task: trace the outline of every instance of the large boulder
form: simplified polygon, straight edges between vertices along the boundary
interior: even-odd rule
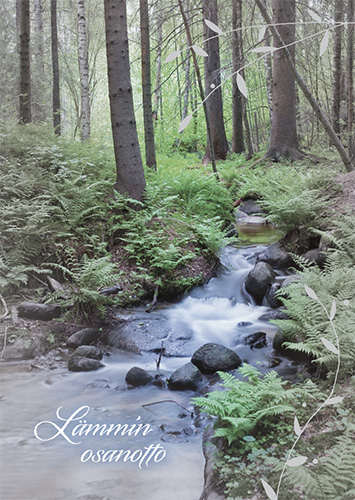
[[[287,268],[292,264],[292,259],[286,250],[277,242],[267,247],[265,251],[258,256],[258,261],[267,263],[271,266],[276,269],[280,269]]]
[[[199,369],[193,364],[189,362],[177,370],[173,373],[168,381],[169,385],[168,384],[169,389],[176,390],[197,390],[199,385],[202,380],[202,375]]]
[[[132,367],[127,373],[125,379],[127,383],[128,384],[134,387],[144,386],[147,385],[153,381],[153,376],[143,369],[138,367]]]
[[[258,320],[262,321],[279,320],[283,320],[290,319],[284,309],[275,309],[266,313],[265,313],[258,318]]]
[[[311,249],[302,255],[302,257],[308,261],[317,265],[320,267],[323,267],[325,263],[326,258],[325,254],[318,249]]]
[[[73,334],[68,338],[66,342],[67,346],[72,347],[78,347],[78,346],[91,344],[93,342],[97,339],[98,334],[97,330],[96,330],[92,328],[85,328]]]
[[[242,363],[241,358],[232,350],[220,344],[212,343],[207,343],[197,350],[192,357],[191,361],[202,373],[211,374],[220,371],[229,371],[238,368]]]
[[[246,291],[255,299],[258,304],[262,304],[262,300],[267,291],[269,286],[272,282],[276,275],[270,265],[264,262],[258,262],[254,267],[249,273],[246,279],[245,283]]]
[[[244,201],[239,205],[239,209],[243,212],[250,216],[251,215],[258,215],[265,212],[256,201],[252,199],[249,199]]]

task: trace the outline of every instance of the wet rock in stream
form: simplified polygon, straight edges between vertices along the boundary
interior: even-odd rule
[[[249,335],[245,338],[245,345],[249,345],[251,349],[256,348],[261,348],[267,346],[267,344],[266,333],[262,332],[259,332]]]
[[[198,349],[194,354],[191,360],[192,363],[200,369],[201,373],[212,374],[218,371],[229,371],[239,367],[242,363],[241,358],[232,350],[220,344],[212,343],[207,343]]]
[[[82,345],[86,345],[90,344],[96,340],[97,340],[98,334],[97,330],[93,328],[85,328],[73,334],[68,338],[66,342],[67,346],[72,347],[77,347]]]
[[[266,262],[271,266],[276,269],[285,269],[289,267],[293,262],[291,257],[285,249],[281,246],[279,241],[268,246],[265,251],[258,256],[257,261],[260,262]]]
[[[128,384],[134,387],[146,386],[147,385],[153,381],[153,376],[146,371],[138,367],[132,367],[127,373],[125,379],[127,383]]]
[[[264,297],[270,285],[274,279],[276,275],[274,271],[270,265],[264,262],[258,262],[254,267],[249,273],[247,277],[245,282],[245,286],[247,291],[256,301],[260,306]]]
[[[79,372],[80,371],[91,371],[96,370],[104,366],[99,360],[95,359],[77,356],[72,356],[68,361],[68,367],[69,371]]]
[[[201,382],[203,378],[201,373],[199,369],[193,364],[189,362],[177,370],[173,373],[168,381],[168,388],[174,390],[191,390],[196,391]]]

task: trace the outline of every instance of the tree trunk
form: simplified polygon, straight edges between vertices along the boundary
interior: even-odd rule
[[[225,160],[227,156],[229,149],[224,126],[222,93],[220,85],[221,81],[220,72],[219,38],[211,29],[204,24],[205,50],[209,56],[204,58],[205,64],[205,91],[207,99],[206,102],[210,124],[211,141],[213,142],[214,151],[216,160]],[[218,26],[217,0],[203,0],[203,16],[204,20],[209,20]],[[206,164],[211,161],[211,151],[209,139],[208,138],[206,150],[202,163]],[[213,93],[209,94],[213,89],[217,89]],[[211,36],[212,39],[208,40]]]
[[[133,104],[132,88],[131,84],[127,26],[126,0],[104,0],[105,14],[106,42],[109,92],[112,130],[117,174],[115,187],[117,191],[134,199],[140,201],[145,188],[145,178],[138,140]]]
[[[29,45],[30,41],[30,11],[29,0],[20,0],[20,41],[19,45],[20,57],[20,80],[19,111],[19,120],[21,124],[29,123],[32,121],[31,104],[31,82],[30,59],[30,49]]]
[[[60,91],[59,70],[58,47],[57,15],[57,0],[51,0],[51,40],[52,60],[53,82],[53,92],[52,96],[53,106],[53,123],[55,134],[61,135],[61,126],[60,103]]]
[[[81,111],[80,115],[81,127],[81,142],[90,138],[90,99],[89,76],[88,51],[88,46],[86,25],[85,0],[77,0],[78,26],[78,57],[80,81],[80,91]]]
[[[341,81],[342,69],[341,65],[342,55],[342,37],[343,27],[337,27],[334,31],[333,65],[333,79],[332,102],[332,125],[334,130],[339,137],[340,134],[340,116],[341,94]],[[343,21],[343,11],[344,9],[343,0],[338,0],[334,2],[334,20],[337,25]]]
[[[215,154],[213,140],[212,142],[210,119],[208,110],[204,94],[201,75],[196,55],[194,50],[192,50],[192,40],[191,33],[187,17],[186,16],[182,2],[182,0],[178,0],[180,11],[182,16],[185,29],[192,57],[196,75],[201,101],[203,102],[203,106],[206,124],[207,133],[207,137],[208,141],[211,146],[209,149],[211,158],[212,168],[214,173],[217,180],[219,180],[218,172],[217,172],[215,160]]]
[[[160,118],[163,118],[162,114],[161,97],[161,79],[162,57],[162,32],[163,20],[159,12],[157,21],[158,25],[158,40],[156,62],[156,82],[154,94],[154,102],[155,108],[154,112],[157,120],[159,111],[160,108]]]
[[[156,170],[156,160],[154,134],[153,115],[151,97],[151,77],[150,54],[150,38],[149,23],[148,0],[140,0],[140,17],[141,39],[141,53],[142,75],[143,110],[145,142],[145,154],[147,166],[155,170]]]
[[[283,159],[297,160],[305,156],[299,150],[296,126],[296,99],[294,75],[290,72],[286,57],[284,50],[279,50],[274,53],[273,66],[273,108],[270,146],[266,156],[276,161]],[[273,0],[273,22],[278,25],[278,31],[284,44],[289,44],[295,41],[295,0]],[[295,50],[294,44],[288,49],[293,62],[294,62]],[[279,48],[283,46],[278,37],[274,37],[274,46]]]
[[[35,45],[34,55],[35,69],[35,85],[33,93],[33,113],[34,119],[45,120],[45,108],[44,104],[45,100],[45,79],[44,56],[44,46],[43,23],[43,9],[42,0],[35,0],[34,5],[34,15]]]
[[[353,148],[355,147],[355,143],[353,143],[352,132],[354,128],[354,74],[353,76],[354,68],[354,33],[355,27],[353,23],[355,22],[355,0],[348,0],[348,11],[347,15],[348,19],[347,36],[347,128],[349,140],[348,139],[349,147],[349,151],[351,152],[353,161],[354,161]]]
[[[242,23],[242,5],[240,0],[233,0],[232,11],[232,17],[233,37],[232,41],[233,63],[233,124],[232,147],[232,153],[240,153],[246,150],[245,149],[243,135],[243,97],[237,86],[236,79],[236,72],[239,71],[243,64],[242,62],[243,56],[240,49],[241,49],[240,39],[242,35],[241,31]]]
[[[272,102],[272,90],[273,86],[272,65],[272,59],[271,54],[267,54],[264,59],[265,71],[267,94],[268,105],[270,120],[272,119],[272,111],[273,107]],[[270,33],[268,28],[265,34],[265,46],[271,46],[271,38]]]
[[[347,152],[336,134],[329,121],[317,102],[303,79],[295,67],[293,60],[288,48],[285,48],[284,51],[288,66],[304,95],[310,104],[320,122],[321,122],[331,141],[336,148],[348,172],[353,171],[354,170],[354,166]],[[283,47],[284,42],[278,30],[272,23],[272,21],[262,0],[255,0],[262,14],[265,21],[269,26],[274,36]]]

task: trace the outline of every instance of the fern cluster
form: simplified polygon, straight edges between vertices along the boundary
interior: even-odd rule
[[[300,387],[286,388],[288,382],[279,377],[275,371],[271,371],[262,376],[256,368],[245,364],[238,371],[243,377],[247,377],[248,381],[240,380],[230,374],[218,372],[223,382],[222,386],[224,390],[211,392],[205,397],[193,398],[193,403],[211,416],[217,417],[215,425],[215,437],[223,437],[227,439],[229,445],[234,442],[241,440],[252,433],[251,440],[263,434],[285,414],[295,412],[295,406],[302,396],[303,400],[305,396],[313,398],[312,394],[315,388],[310,382],[301,389]]]
[[[313,289],[328,311],[335,298],[337,311],[333,321],[339,340],[341,364],[340,376],[345,376],[352,373],[355,367],[355,340],[354,335],[355,313],[355,236],[355,216],[345,216],[334,223],[334,233],[328,233],[323,236],[331,240],[333,247],[327,254],[326,262],[323,269],[313,266],[301,259],[295,257],[302,270],[298,272],[300,279],[286,287],[281,294],[281,299],[286,308],[290,320],[278,320],[274,321],[283,331],[287,341],[285,344],[288,348],[306,353],[318,367],[323,368],[329,372],[334,372],[338,362],[337,355],[328,350],[321,340],[321,336],[336,345],[336,338],[330,323],[319,303],[309,299],[305,292],[305,284]]]

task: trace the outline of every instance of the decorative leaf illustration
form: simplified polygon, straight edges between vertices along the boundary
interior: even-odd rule
[[[192,48],[196,54],[204,57],[208,57],[207,51],[206,53],[201,47],[200,47],[196,45],[192,45]]]
[[[294,418],[294,430],[297,436],[300,436],[301,434],[301,429],[299,423],[299,422],[296,416]]]
[[[291,467],[296,467],[302,465],[307,461],[307,457],[305,456],[299,456],[292,459],[288,460],[286,464]]]
[[[330,341],[323,337],[321,337],[321,340],[325,347],[332,352],[337,355],[339,354],[339,350],[335,347],[333,343],[330,342]]]
[[[167,63],[168,63],[174,60],[179,56],[180,52],[181,51],[174,51],[170,53],[167,57],[164,62]]]
[[[188,115],[185,119],[181,121],[178,132],[180,133],[188,126],[192,119],[192,115]]]
[[[330,34],[329,30],[327,30],[324,35],[320,45],[320,56],[322,56],[324,54],[328,47],[329,43],[329,38]]]
[[[271,486],[265,481],[262,478],[261,480],[262,484],[267,495],[270,500],[277,500],[277,496],[275,492]]]
[[[331,405],[339,403],[343,401],[344,397],[334,397],[329,399],[323,404],[327,405]]]
[[[312,10],[310,9],[308,9],[308,12],[311,17],[316,21],[319,23],[323,22],[322,21],[321,17]]]
[[[276,51],[277,49],[276,47],[266,46],[262,47],[258,47],[251,50],[251,52],[262,53],[270,53]]]
[[[334,316],[335,318],[336,310],[336,302],[334,298],[332,305],[330,313],[330,320],[333,320]]]
[[[260,43],[263,40],[266,32],[267,27],[266,25],[264,26],[260,29],[258,40]]]
[[[305,286],[305,290],[308,296],[313,299],[318,301],[318,298],[316,294],[313,290],[314,289],[312,289],[306,285]]]
[[[212,22],[208,20],[205,20],[205,24],[213,31],[220,35],[223,35],[223,31],[215,24]]]
[[[246,84],[244,79],[240,74],[238,71],[236,79],[237,86],[239,90],[245,98],[248,98],[248,93]]]

